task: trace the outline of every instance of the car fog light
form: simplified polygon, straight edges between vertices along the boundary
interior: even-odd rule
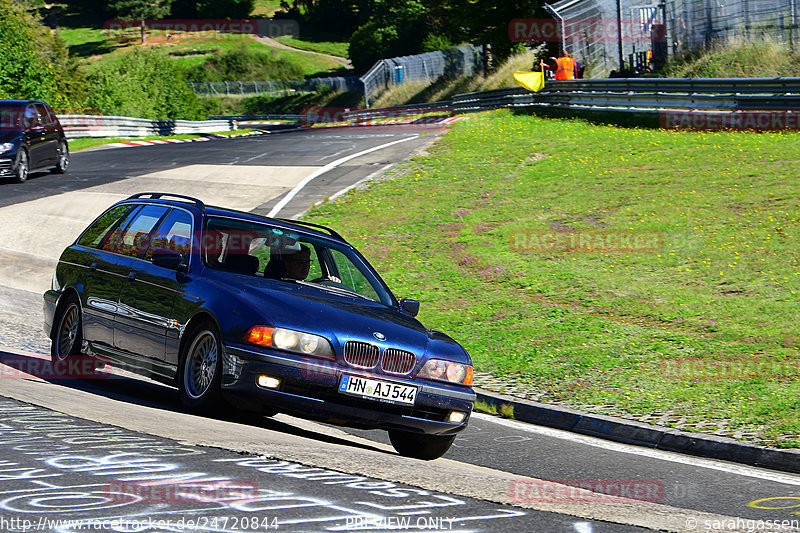
[[[466,413],[462,412],[454,411],[449,414],[448,422],[457,424],[463,422],[466,417]]]
[[[280,380],[276,378],[264,375],[259,375],[257,379],[257,383],[259,387],[273,389],[277,389],[280,384]]]

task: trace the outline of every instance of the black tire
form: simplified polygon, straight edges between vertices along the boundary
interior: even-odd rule
[[[188,332],[187,339],[182,352],[177,379],[181,400],[184,406],[193,411],[208,414],[217,413],[225,404],[221,394],[222,358],[222,348],[217,328],[210,320],[199,323]]]
[[[69,153],[68,146],[66,141],[60,141],[58,145],[57,152],[57,157],[56,166],[51,169],[53,173],[61,174],[65,173],[68,167],[69,163]]]
[[[81,354],[82,336],[82,326],[81,313],[79,301],[75,294],[69,294],[59,306],[55,316],[51,347],[51,359],[54,369],[57,362],[66,360],[68,357]]]
[[[18,183],[22,183],[26,181],[29,173],[30,164],[28,154],[23,148],[20,148],[18,152],[16,165],[15,166],[13,177],[14,181]]]
[[[389,430],[388,432],[392,445],[399,454],[408,457],[425,460],[433,460],[441,457],[449,450],[455,439],[455,436],[448,436],[428,435],[408,432],[397,430]]]

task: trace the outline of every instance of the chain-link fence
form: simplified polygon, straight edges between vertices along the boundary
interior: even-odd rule
[[[653,56],[663,61],[666,52],[663,21],[663,2],[659,0],[570,0],[562,0],[551,5],[545,4],[546,8],[559,23],[561,47],[569,52],[587,68],[586,77],[604,77],[616,71],[641,71],[647,69]]]
[[[483,71],[483,48],[479,46],[463,45],[458,47],[445,50],[409,56],[402,56],[378,61],[365,75],[360,78],[364,86],[366,107],[375,96],[392,85],[398,85],[411,81],[432,81],[446,75],[453,76],[467,76]]]
[[[363,87],[361,82],[357,76],[348,76],[344,77],[331,77],[311,78],[304,80],[234,81],[189,83],[189,87],[197,94],[201,95],[220,96],[238,95],[243,96],[259,95],[280,96],[288,93],[303,92],[317,92],[327,87],[334,91],[344,91],[361,92]]]
[[[800,0],[667,0],[666,5],[669,24],[668,34],[671,38],[671,52],[676,53],[694,49],[716,41],[730,39],[759,39],[765,36],[794,47],[798,37],[798,17],[800,17]]]
[[[735,39],[759,39],[765,36],[794,47],[800,35],[797,28],[800,15],[800,0],[563,0],[545,6],[559,25],[561,47],[570,51],[577,60],[589,68],[587,75],[597,78],[621,71],[637,73],[652,67],[657,67],[670,55],[693,50],[720,40]]]
[[[416,55],[391,58],[378,61],[366,75],[360,77],[354,76],[312,78],[304,80],[269,81],[235,81],[188,83],[189,87],[197,94],[216,96],[247,95],[262,95],[277,96],[294,92],[315,92],[325,87],[338,91],[364,92],[367,108],[372,98],[390,86],[412,81],[432,81],[446,75],[453,76],[469,76],[483,71],[483,46],[463,45],[456,48]]]

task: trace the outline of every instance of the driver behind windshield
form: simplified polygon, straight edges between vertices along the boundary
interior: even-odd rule
[[[307,245],[301,244],[299,250],[286,249],[272,253],[264,271],[264,275],[271,278],[284,279],[305,280],[309,273],[311,258],[311,253],[310,249]]]

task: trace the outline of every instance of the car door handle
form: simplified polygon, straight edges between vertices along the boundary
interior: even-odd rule
[[[135,281],[136,276],[135,272],[130,272],[128,275],[128,281]]]

